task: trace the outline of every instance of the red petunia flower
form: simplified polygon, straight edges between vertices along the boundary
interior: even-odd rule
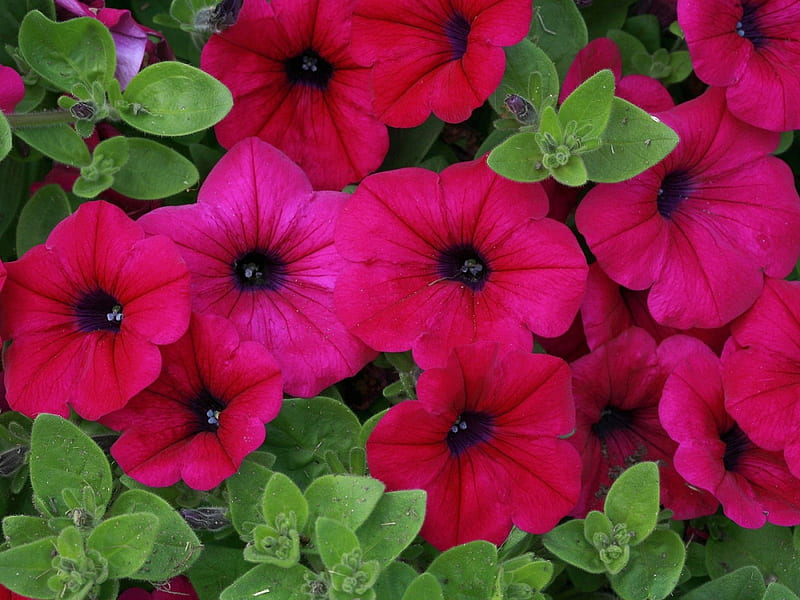
[[[695,72],[699,78],[710,85],[723,87],[729,109],[741,120],[755,126],[774,131],[786,131],[800,128],[800,104],[796,100],[800,93],[800,4],[795,0],[678,0],[678,21],[685,35]]]
[[[198,596],[196,591],[187,577],[183,575],[181,575],[164,582],[151,592],[149,592],[141,588],[130,588],[124,591],[118,596],[118,600],[198,600]]]
[[[220,143],[227,148],[249,136],[256,136],[276,146],[301,166],[316,189],[339,189],[362,178],[379,167],[388,149],[388,129],[373,115],[371,69],[357,65],[350,55],[350,22],[354,0],[245,0],[236,24],[210,39],[202,50],[201,67],[220,80],[231,90],[234,100],[233,110],[214,128]]]
[[[499,85],[505,68],[504,46],[511,46],[521,41],[528,32],[532,11],[531,0],[447,0],[423,3],[410,0],[358,0],[353,19],[353,56],[364,65],[374,64],[375,90],[375,109],[381,119],[391,127],[411,127],[421,124],[432,112],[444,121],[454,123],[466,120],[474,109],[480,106]]]
[[[190,488],[204,490],[211,489],[236,472],[244,458],[262,444],[265,438],[265,424],[277,415],[283,402],[279,368],[274,359],[262,345],[254,342],[241,342],[233,325],[222,316],[194,314],[187,334],[175,343],[163,348],[164,367],[157,381],[136,396],[122,409],[105,416],[102,423],[123,433],[110,449],[112,455],[127,475],[146,485],[157,487],[173,485],[181,478]]]
[[[423,169],[411,168],[375,174],[364,180],[345,207],[336,230],[336,247],[349,262],[336,282],[335,296],[337,312],[345,324],[371,347],[383,351],[413,350],[415,360],[424,368],[443,366],[453,347],[477,341],[498,341],[530,352],[533,345],[532,332],[551,337],[565,332],[576,313],[584,292],[587,265],[574,236],[565,225],[546,218],[547,198],[540,185],[511,182],[497,175],[482,160],[448,166],[440,175]]]
[[[628,467],[641,461],[658,461],[661,481],[661,503],[673,511],[678,519],[694,518],[712,513],[716,505],[709,494],[693,491],[672,467],[672,456],[677,445],[665,432],[658,419],[658,405],[664,383],[669,372],[663,349],[642,329],[630,328],[614,339],[571,363],[573,374],[573,388],[577,417],[575,434],[568,439],[581,454],[583,462],[581,498],[571,514],[582,517],[590,510],[602,510],[605,497],[613,481]]]
[[[333,228],[342,206],[349,196],[340,192],[314,192],[303,172],[284,155],[266,143],[252,137],[231,149],[212,170],[199,192],[197,204],[158,208],[138,220],[149,233],[163,233],[177,242],[192,274],[193,307],[197,312],[209,312],[230,318],[243,338],[262,342],[279,361],[288,393],[308,397],[346,377],[352,376],[377,355],[345,329],[333,311],[333,286],[344,263],[333,246]]]
[[[187,330],[190,313],[189,273],[174,243],[162,236],[146,238],[141,226],[130,220],[118,207],[101,201],[86,203],[54,228],[45,244],[34,247],[18,260],[6,264],[8,277],[0,299],[0,336],[13,339],[4,356],[7,399],[12,408],[32,417],[43,412],[69,417],[69,406],[89,421],[122,407],[130,398],[155,381],[162,367],[159,346],[176,341]]]
[[[778,135],[751,127],[732,116],[725,108],[724,91],[713,87],[700,97],[657,115],[680,134],[680,142],[674,151],[658,164],[626,182],[596,185],[585,197],[576,211],[576,223],[604,271],[619,284],[636,291],[652,287],[646,303],[657,323],[681,329],[720,327],[750,307],[762,290],[764,274],[782,278],[792,270],[800,254],[800,202],[789,166],[769,154],[778,143]]]
[[[719,500],[726,515],[742,527],[759,528],[767,522],[787,526],[800,524],[800,481],[791,475],[781,453],[762,449],[755,445],[725,410],[720,359],[699,340],[677,335],[664,343],[676,359],[674,369],[665,384],[659,407],[660,419],[666,431],[679,444],[674,457],[674,467],[690,484],[709,491]]]
[[[674,106],[674,101],[665,86],[656,79],[642,75],[635,75],[622,76],[622,58],[620,50],[614,41],[608,38],[596,38],[578,52],[566,75],[560,94],[559,102],[563,102],[582,82],[603,69],[609,69],[613,72],[616,82],[615,94],[649,112],[658,112],[668,110]]]
[[[33,600],[29,598],[13,592],[0,584],[0,600]]]
[[[795,476],[800,477],[800,282],[768,279],[763,293],[751,309],[732,325],[732,338],[726,345],[722,358],[726,408],[753,442],[766,449],[775,451],[782,450],[791,471]]]
[[[492,343],[478,343],[454,349],[445,368],[424,371],[417,384],[418,400],[409,400],[396,405],[380,420],[366,444],[370,473],[392,490],[416,488],[427,490],[427,508],[421,535],[440,550],[481,538],[499,545],[508,535],[513,524],[534,534],[549,531],[572,508],[578,496],[580,460],[572,446],[560,437],[573,430],[574,409],[569,387],[569,369],[562,359],[507,349]]]
[[[22,79],[18,72],[10,67],[0,65],[0,111],[7,113],[13,112],[16,106],[23,98],[25,94],[25,87]]]

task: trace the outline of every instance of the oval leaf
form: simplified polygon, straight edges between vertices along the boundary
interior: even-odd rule
[[[20,214],[16,232],[17,253],[20,257],[31,248],[46,241],[49,234],[56,225],[73,212],[66,194],[61,187],[55,184],[49,184],[39,189],[23,208]]]
[[[631,548],[631,556],[626,567],[619,574],[609,576],[612,587],[619,596],[628,600],[661,600],[671,594],[678,582],[685,559],[685,550],[680,536],[672,530],[659,529],[653,532],[642,544]]]
[[[506,67],[503,78],[497,89],[488,99],[496,112],[500,114],[507,111],[504,105],[505,97],[509,94],[517,94],[532,102],[536,110],[540,110],[543,101],[550,97],[557,99],[559,91],[559,80],[555,65],[543,50],[535,45],[530,40],[524,39],[519,43],[504,49],[506,56]],[[532,73],[538,73],[536,89],[532,89]]]
[[[535,132],[523,132],[511,136],[489,153],[487,161],[488,166],[499,175],[518,182],[531,182],[540,181],[548,177],[550,173],[542,164],[543,155],[535,140]]]
[[[315,531],[315,541],[322,560],[326,567],[331,570],[342,561],[342,556],[360,548],[357,537],[350,528],[336,520],[325,517],[319,517],[316,522]]]
[[[561,524],[541,537],[545,547],[558,558],[589,573],[604,573],[606,568],[599,556],[598,552],[585,537],[585,524],[583,519],[574,519]]]
[[[702,585],[681,596],[681,600],[706,600],[718,598],[728,600],[750,600],[762,597],[766,590],[763,576],[755,566],[745,566]]]
[[[605,129],[611,113],[615,89],[615,81],[613,73],[607,68],[596,73],[575,89],[563,102],[558,112],[559,121],[564,129],[570,121],[576,121],[578,130],[590,128],[584,137],[588,139],[600,137]]]
[[[375,559],[385,564],[397,557],[413,541],[420,530],[424,520],[426,503],[426,493],[422,490],[405,490],[386,493],[382,496],[367,520],[357,529],[356,533],[360,542],[365,560]]]
[[[61,124],[52,126],[36,128],[18,129],[14,131],[15,135],[40,152],[57,161],[71,166],[84,167],[91,163],[91,156],[85,142],[78,133],[67,124]]]
[[[8,121],[4,115],[0,111],[0,161],[2,161],[9,153],[12,147],[12,136],[10,127]]]
[[[281,514],[288,515],[293,511],[296,518],[296,527],[299,532],[305,527],[308,517],[308,504],[302,492],[285,474],[275,472],[270,478],[266,486],[262,501],[262,511],[265,523],[274,527],[276,517]]]
[[[657,465],[653,462],[645,462],[634,465],[625,471],[614,481],[605,500],[604,511],[613,524],[625,524],[628,532],[631,536],[630,545],[634,546],[644,541],[656,526],[659,510],[659,474]]]
[[[177,152],[157,142],[142,138],[127,138],[128,159],[113,176],[114,180],[112,189],[131,198],[146,200],[160,199],[176,194],[195,184],[199,178],[199,174],[193,163]]]
[[[420,575],[410,584],[401,600],[416,600],[420,599],[431,600],[443,600],[443,593],[440,585],[437,579],[429,573],[424,573]]]
[[[563,79],[577,54],[587,43],[588,37],[586,24],[581,16],[574,0],[550,0],[546,2],[536,2],[530,31],[528,37],[550,57],[558,70],[559,77]]]
[[[91,533],[87,539],[87,547],[98,551],[108,562],[108,577],[113,578],[127,577],[137,572],[144,564],[153,549],[159,528],[159,519],[153,513],[138,512],[110,518],[100,523]]]
[[[327,475],[317,479],[310,484],[305,493],[309,509],[309,519],[305,530],[311,534],[311,529],[317,518],[321,516],[332,518],[341,522],[350,528],[355,529],[365,522],[382,496],[385,486],[378,480],[368,477],[360,477],[348,475]]]
[[[236,580],[220,594],[219,600],[238,600],[254,598],[274,598],[278,600],[308,600],[309,595],[303,591],[307,579],[313,581],[316,575],[303,565],[295,565],[287,569],[268,564],[261,564],[252,569]]]
[[[55,537],[49,537],[30,543],[19,546],[0,552],[0,581],[8,588],[16,593],[27,597],[44,599],[55,598],[59,592],[51,590],[47,583],[49,577],[56,574],[56,570],[52,568],[52,562],[56,539]]]
[[[50,20],[38,11],[32,11],[26,15],[20,27],[19,36],[19,48],[26,61],[36,72],[62,90],[70,92],[76,84],[82,83],[89,87],[91,83],[97,81],[105,87],[113,79],[116,66],[116,53],[114,43],[109,30],[99,20],[88,17],[75,18],[59,23]]]
[[[161,62],[146,67],[130,81],[123,94],[123,98],[128,106],[119,110],[124,121],[142,131],[157,135],[177,136],[197,132],[212,126],[222,119],[230,110],[233,104],[231,93],[223,84],[199,69],[179,62]]]
[[[449,599],[470,600],[484,600],[491,597],[494,586],[497,569],[497,548],[491,543],[481,540],[471,542],[451,548],[434,559],[427,571],[438,579],[444,593],[444,597]]]

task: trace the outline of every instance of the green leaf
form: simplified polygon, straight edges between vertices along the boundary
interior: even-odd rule
[[[388,564],[386,568],[382,570],[373,588],[379,600],[408,600],[404,598],[405,592],[411,583],[417,578],[418,574],[412,567],[403,562],[396,561]]]
[[[10,126],[5,116],[0,111],[0,161],[2,161],[9,153],[12,147],[12,136]]]
[[[308,519],[308,504],[301,490],[284,474],[276,472],[270,478],[266,486],[262,501],[262,512],[265,522],[270,525],[274,525],[276,517],[282,514],[288,516],[290,512],[294,512],[296,520],[296,527],[298,531],[304,528]]]
[[[67,124],[60,124],[51,126],[37,128],[15,129],[14,134],[32,147],[58,162],[77,167],[83,167],[91,164],[91,156],[85,142],[78,133]]]
[[[789,588],[779,583],[770,583],[766,590],[762,600],[800,600],[797,595],[792,592]]]
[[[38,160],[28,161],[20,161],[9,157],[8,160],[0,161],[0,181],[4,181],[0,195],[0,237],[6,232],[17,218],[20,208],[29,198],[29,192],[31,184],[44,178],[50,167],[47,161]]]
[[[314,523],[318,517],[323,516],[337,520],[354,530],[365,522],[382,496],[385,486],[380,481],[367,477],[361,477],[349,475],[325,475],[313,481],[304,494],[309,506],[309,517],[306,530],[310,535]]]
[[[58,593],[48,588],[48,578],[56,574],[56,570],[52,568],[52,554],[55,549],[56,537],[50,537],[0,552],[0,582],[15,593],[28,597],[43,599],[55,598]]]
[[[104,88],[113,79],[116,66],[116,53],[114,43],[109,30],[99,20],[88,17],[80,17],[57,23],[47,18],[40,11],[32,11],[26,15],[21,25],[19,33],[19,49],[26,61],[37,73],[63,91],[71,92],[74,86],[81,83],[90,88],[92,82],[99,82]]]
[[[557,68],[559,77],[563,80],[576,55],[588,43],[588,37],[586,25],[577,8],[574,0],[538,0],[534,6],[534,13],[528,37],[543,50],[547,53]]]
[[[571,155],[567,163],[552,170],[551,173],[554,179],[560,183],[567,186],[576,187],[583,185],[587,182],[587,172],[582,159],[577,155]]]
[[[116,499],[109,512],[109,516],[120,516],[132,513],[150,513],[158,518],[158,531],[150,554],[142,566],[135,572],[128,575],[129,578],[153,581],[165,581],[183,572],[197,560],[202,547],[198,538],[183,518],[167,501],[152,493],[142,490],[130,490],[123,493]]]
[[[549,97],[553,103],[557,100],[559,89],[559,78],[554,64],[543,50],[526,38],[519,43],[504,49],[506,56],[506,67],[502,81],[496,90],[489,98],[491,105],[499,115],[507,111],[504,104],[505,99],[508,94],[517,94],[532,102],[536,110],[540,109],[543,101]],[[534,73],[539,73],[534,82],[532,77]]]
[[[617,594],[626,600],[661,600],[671,594],[678,582],[685,559],[685,550],[680,536],[672,530],[659,529],[655,531],[643,542],[637,546],[631,548],[631,557],[626,567],[618,574],[609,576],[612,587]]]
[[[658,516],[660,503],[659,496],[659,477],[658,466],[653,462],[643,462],[630,467],[619,476],[613,483],[605,500],[604,509],[605,515],[615,524],[625,524],[631,537],[630,544],[634,546],[644,541],[655,527]]]
[[[142,568],[154,547],[159,528],[159,518],[152,513],[138,512],[116,516],[103,521],[92,531],[87,540],[87,547],[98,551],[108,562],[108,574],[110,578],[119,578],[131,576]]]
[[[486,600],[492,593],[497,572],[497,548],[491,543],[479,540],[451,548],[434,559],[426,571],[437,578],[442,588],[445,600]]]
[[[357,445],[360,423],[354,414],[341,402],[325,397],[318,397],[309,399],[286,399],[278,416],[267,425],[267,441],[262,447],[276,456],[275,470],[286,474],[302,489],[313,480],[329,471],[324,454],[329,450],[334,451],[343,463],[348,460],[350,448]]]
[[[591,5],[581,9],[581,13],[587,26],[589,40],[600,37],[604,37],[609,29],[621,29],[627,17],[628,11],[628,7],[636,1],[634,0],[593,0]]]
[[[444,127],[444,122],[432,115],[420,125],[410,128],[389,128],[390,146],[392,150],[386,157],[379,170],[383,171],[407,167],[419,166],[430,149],[441,133]]]
[[[189,569],[186,573],[198,594],[199,600],[220,600],[220,595],[222,591],[250,569],[252,565],[242,560],[241,544],[230,535],[225,541],[219,540],[204,547],[198,559]],[[226,545],[226,541],[236,545],[231,546]]]
[[[667,85],[680,82],[684,80],[691,74],[693,67],[690,56],[688,51],[677,51],[669,53],[669,75],[660,80]]]
[[[27,515],[9,515],[4,518],[2,522],[3,533],[9,546],[13,547],[33,542],[43,538],[52,536],[52,532],[49,527],[46,519]]]
[[[313,579],[315,575],[307,568],[299,564],[287,569],[268,564],[261,564],[252,569],[236,580],[220,594],[219,600],[235,600],[268,598],[272,600],[308,600],[309,596],[304,590],[306,583],[306,577]]]
[[[597,551],[586,538],[584,529],[585,525],[583,519],[574,519],[557,526],[542,537],[543,544],[552,554],[564,561],[590,573],[604,573],[606,568]]]
[[[637,57],[646,57],[649,66],[650,63],[650,55],[644,44],[635,36],[625,31],[618,29],[610,29],[607,33],[607,37],[611,39],[618,47],[622,57],[622,75],[637,74],[645,74],[637,68],[637,62],[642,59]]]
[[[602,137],[603,145],[597,150],[581,154],[590,180],[598,182],[616,182],[628,179],[655,165],[671,152],[678,143],[678,136],[673,130],[641,109],[626,101],[616,97],[613,101],[611,115]]]
[[[758,568],[765,579],[778,582],[788,587],[796,594],[800,594],[800,551],[793,545],[791,529],[767,524],[758,529],[744,529],[726,518],[708,519],[711,536],[706,544],[706,562],[710,577],[715,578],[743,566],[752,565]]]
[[[653,53],[660,48],[661,38],[661,26],[656,16],[652,14],[644,14],[630,17],[626,20],[623,29],[642,42],[647,52]]]
[[[245,458],[237,472],[226,480],[230,510],[230,514],[234,527],[243,538],[247,538],[251,532],[254,524],[263,522],[262,508],[264,491],[273,473],[257,461],[255,456],[252,454]]]
[[[230,110],[233,104],[231,93],[223,84],[199,69],[179,62],[167,61],[150,65],[138,73],[129,83],[123,93],[123,99],[129,105],[120,107],[121,118],[130,125],[147,133],[170,136],[184,135],[208,128],[220,121]]]
[[[487,162],[488,166],[499,175],[515,181],[524,182],[531,182],[540,181],[547,178],[551,173],[542,165],[543,155],[536,142],[534,132],[523,132],[511,136],[490,152]]]
[[[762,597],[766,590],[763,577],[755,566],[745,566],[702,585],[681,596],[681,600],[707,600],[711,599],[738,600],[749,600]]]
[[[549,584],[553,577],[554,570],[552,562],[545,560],[536,560],[513,570],[506,570],[511,583],[524,584],[529,586],[535,591],[539,591],[544,589]]]
[[[411,544],[420,530],[425,517],[426,493],[422,490],[403,490],[383,494],[369,517],[356,531],[365,559],[374,559],[386,564],[398,556],[407,547]]]
[[[336,520],[325,517],[320,517],[316,520],[315,533],[315,544],[319,551],[320,557],[328,570],[333,570],[336,565],[342,561],[342,555],[361,549],[358,540],[354,532],[347,526]]]
[[[91,162],[88,166],[82,168],[80,177],[74,182],[72,190],[74,194],[82,198],[92,198],[111,187],[117,172],[128,162],[128,139],[123,136],[115,136],[98,143],[93,152]]]
[[[48,184],[39,189],[23,208],[20,214],[16,230],[16,240],[17,252],[20,257],[34,246],[44,243],[54,227],[73,212],[66,194],[61,187],[55,184]]]
[[[57,538],[56,545],[56,550],[61,557],[77,562],[84,556],[85,552],[83,537],[76,526],[72,525],[62,529]]]
[[[86,486],[92,489],[98,505],[103,512],[111,497],[112,485],[111,470],[105,455],[95,442],[73,424],[59,416],[48,414],[40,414],[34,421],[31,435],[30,464],[30,477],[35,497],[40,505],[52,516],[61,517],[75,507],[66,504],[63,498],[65,490],[74,490],[79,493]]]
[[[401,600],[418,600],[422,599],[429,600],[444,600],[442,589],[437,579],[429,573],[423,573],[411,582]]]
[[[192,186],[198,181],[199,175],[194,165],[180,153],[152,140],[141,138],[127,138],[129,157],[120,170],[114,174],[112,189],[122,194],[135,199],[148,200],[164,198],[180,192]]]
[[[558,112],[559,120],[564,130],[571,121],[576,121],[578,130],[587,130],[581,137],[589,139],[601,136],[607,125],[611,112],[615,88],[614,74],[609,70],[605,69],[598,72],[582,83],[564,100]]]

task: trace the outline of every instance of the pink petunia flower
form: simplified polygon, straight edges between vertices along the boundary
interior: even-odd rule
[[[198,600],[198,596],[196,591],[187,577],[183,575],[179,575],[161,584],[151,592],[149,592],[141,588],[130,588],[124,591],[118,596],[118,600]]]
[[[33,600],[28,597],[23,596],[12,591],[1,585],[0,586],[0,600]]]
[[[710,85],[723,87],[729,109],[741,120],[755,126],[774,131],[786,131],[800,128],[800,104],[795,100],[800,94],[800,4],[795,0],[678,0],[678,21],[685,35],[695,72],[699,78]]]
[[[800,202],[790,168],[780,160],[767,154],[777,145],[778,134],[762,131],[739,121],[726,110],[723,90],[712,88],[698,98],[657,115],[680,134],[680,143],[662,162],[626,182],[598,185],[589,191],[576,211],[576,223],[604,271],[617,283],[634,290],[651,288],[647,300],[650,313],[659,324],[682,329],[694,327],[712,328],[722,326],[745,311],[761,293],[764,275],[783,278],[792,270],[800,254]]]
[[[546,218],[547,198],[540,185],[513,182],[494,174],[482,160],[448,166],[440,175],[415,167],[371,175],[360,185],[344,209],[336,229],[336,247],[349,262],[336,282],[335,296],[337,312],[347,327],[373,348],[383,351],[413,350],[415,360],[424,368],[443,366],[453,347],[481,340],[502,342],[530,352],[533,346],[532,333],[549,336],[561,335],[569,326],[583,297],[587,266],[573,234],[562,224]]]
[[[427,508],[421,535],[439,550],[480,538],[500,545],[510,531],[512,523],[531,533],[545,533],[571,510],[578,496],[580,460],[572,446],[560,437],[570,432],[574,424],[574,409],[569,387],[569,370],[565,362],[555,357],[510,350],[494,343],[478,343],[454,349],[445,368],[424,371],[418,380],[418,400],[409,400],[396,405],[381,419],[365,445],[371,475],[384,482],[389,490],[420,488],[427,492]]]
[[[754,444],[725,410],[722,378],[719,358],[699,340],[683,336],[675,336],[665,342],[676,362],[665,384],[659,408],[660,419],[669,436],[679,443],[674,458],[674,467],[690,484],[709,491],[719,500],[726,515],[742,527],[759,528],[767,522],[787,526],[800,524],[800,481],[791,475],[781,453],[762,449]]]
[[[379,167],[389,149],[387,128],[373,116],[371,69],[357,65],[350,54],[350,22],[354,0],[245,0],[236,24],[210,39],[202,50],[201,67],[220,80],[231,90],[234,100],[233,110],[214,128],[220,143],[227,149],[247,136],[256,136],[276,146],[301,166],[316,189],[339,189],[362,178]]]
[[[187,330],[190,313],[189,273],[175,245],[162,235],[145,239],[144,231],[116,206],[99,201],[86,203],[52,230],[46,243],[33,248],[17,261],[7,263],[8,277],[0,299],[0,336],[13,339],[4,357],[7,398],[11,407],[31,417],[44,412],[69,417],[69,406],[86,419],[93,420],[124,405],[130,398],[155,381],[161,369],[160,346],[174,342]]]
[[[25,94],[25,87],[22,79],[18,72],[10,67],[0,65],[0,112],[9,113],[13,112],[16,106],[23,98]]]
[[[656,79],[642,75],[635,75],[622,76],[622,55],[616,43],[608,38],[596,38],[578,52],[566,75],[560,94],[559,102],[563,102],[582,82],[603,69],[609,69],[613,72],[616,82],[615,94],[649,112],[658,112],[668,110],[674,106],[674,101],[665,86]]]
[[[767,279],[763,293],[750,310],[732,324],[732,338],[726,345],[722,358],[726,409],[754,443],[768,450],[783,451],[790,470],[796,477],[800,477],[800,282]]]
[[[221,316],[194,314],[187,334],[175,343],[163,348],[164,366],[158,380],[136,396],[122,409],[103,417],[102,423],[123,433],[110,449],[112,455],[127,475],[146,485],[157,487],[173,485],[181,478],[190,488],[204,490],[211,489],[236,472],[244,458],[262,444],[265,438],[265,424],[278,415],[282,402],[282,388],[279,369],[274,359],[262,345],[254,342],[241,342],[233,325]]]
[[[411,127],[421,124],[432,112],[443,121],[454,123],[466,120],[474,109],[480,106],[499,85],[505,68],[504,46],[511,46],[521,41],[528,32],[532,13],[532,3],[528,0],[447,0],[423,3],[410,0],[358,0],[353,19],[353,54],[357,61],[366,65],[374,64],[375,82],[375,109],[381,119],[391,127]]]
[[[673,511],[678,519],[694,518],[712,513],[716,505],[710,494],[693,491],[672,467],[672,456],[677,445],[665,432],[658,419],[658,405],[664,383],[669,372],[663,346],[658,347],[651,336],[640,328],[629,328],[620,335],[572,363],[573,387],[577,416],[575,434],[568,439],[580,453],[583,461],[581,495],[572,515],[582,517],[590,510],[602,510],[605,497],[612,483],[628,466],[643,461],[658,461],[661,481],[661,503]]]
[[[209,312],[230,318],[243,338],[263,343],[277,359],[283,373],[286,389],[290,394],[308,397],[357,372],[377,355],[346,330],[333,311],[333,285],[344,263],[333,246],[333,226],[348,195],[340,192],[314,192],[302,171],[281,152],[254,137],[237,144],[220,160],[201,187],[197,204],[159,208],[138,219],[148,233],[163,233],[177,242],[192,274],[193,307],[197,312]]]
[[[119,81],[123,90],[133,77],[143,68],[159,60],[174,60],[174,56],[169,48],[163,35],[136,22],[129,10],[106,8],[103,0],[86,3],[79,0],[55,0],[58,15],[62,20],[77,17],[91,17],[99,20],[108,28],[115,45],[117,61],[115,76]]]

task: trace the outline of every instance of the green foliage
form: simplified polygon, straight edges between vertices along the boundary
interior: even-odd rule
[[[327,475],[318,478],[311,483],[305,493],[305,498],[308,502],[309,516],[308,525],[306,529],[307,533],[311,534],[317,518],[322,516],[335,519],[355,529],[365,522],[381,498],[385,486],[377,480],[369,477],[360,477],[344,475]]]
[[[435,576],[442,587],[444,600],[485,600],[491,596],[496,576],[497,560],[497,548],[493,544],[483,541],[475,541],[451,548],[435,558],[426,571]]]
[[[92,531],[87,540],[87,547],[91,550],[95,550],[108,562],[108,576],[114,578],[130,577],[142,567],[153,548],[159,528],[159,519],[151,513],[138,512],[120,515],[103,521]]]
[[[756,566],[745,566],[706,583],[681,596],[681,600],[704,600],[716,598],[727,600],[750,600],[763,597],[766,590],[763,577]]]
[[[44,243],[52,229],[61,221],[72,213],[72,209],[64,191],[57,184],[48,184],[39,189],[24,206],[20,214],[16,230],[17,251],[20,256],[36,245]]]
[[[587,28],[573,0],[540,0],[534,4],[534,13],[528,37],[550,57],[557,67],[559,77],[563,80],[578,51],[584,47],[588,40]]]
[[[357,528],[356,532],[365,558],[377,560],[385,565],[394,559],[411,544],[421,529],[424,519],[425,511],[426,493],[421,490],[405,490],[386,493],[381,496],[368,518]]]
[[[65,164],[78,167],[83,167],[91,164],[91,157],[84,140],[77,132],[65,123],[45,127],[14,130],[15,135],[34,148],[52,159]]]
[[[52,553],[55,547],[56,537],[50,536],[0,552],[0,582],[13,591],[24,596],[43,599],[55,598],[57,593],[49,587],[47,580],[57,572],[52,565]]]
[[[5,116],[0,111],[0,161],[2,161],[9,153],[12,147],[12,136],[10,126]]]
[[[198,180],[199,174],[193,163],[174,150],[152,140],[129,137],[127,141],[128,158],[114,174],[112,189],[126,196],[137,199],[146,200],[165,198],[180,192],[194,185]],[[117,138],[112,138],[100,143],[102,144]]]

